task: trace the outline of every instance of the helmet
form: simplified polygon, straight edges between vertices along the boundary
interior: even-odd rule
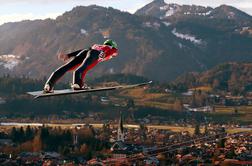
[[[109,39],[107,40],[102,44],[107,45],[108,45],[114,48],[117,48],[117,43],[114,41]]]

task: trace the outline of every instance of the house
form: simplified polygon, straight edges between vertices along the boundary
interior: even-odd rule
[[[149,157],[143,161],[146,163],[144,164],[149,165],[159,165],[159,160],[155,157]]]
[[[248,103],[248,99],[243,96],[234,96],[226,95],[224,99],[223,104],[226,106],[235,106],[248,105],[249,101]]]
[[[13,143],[11,139],[0,139],[0,146],[10,145],[14,144]]]
[[[192,96],[194,92],[193,90],[189,90],[186,92],[182,93],[183,96]]]
[[[194,108],[192,107],[188,104],[183,104],[183,106],[186,111],[195,112],[214,112],[214,107],[212,106],[196,107]]]
[[[101,97],[100,100],[101,104],[107,105],[110,104],[110,101],[108,97]]]
[[[129,156],[135,154],[141,153],[143,150],[144,149],[140,146],[132,144],[127,144],[121,141],[116,141],[113,145],[110,150],[111,150],[112,154],[112,158],[117,159],[125,159]]]

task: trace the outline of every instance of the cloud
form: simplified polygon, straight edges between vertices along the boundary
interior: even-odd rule
[[[248,8],[252,9],[252,2],[238,2],[240,3],[236,3],[235,6],[239,8]]]
[[[41,15],[36,15],[32,13],[21,13],[23,14],[17,13],[12,13],[14,14],[10,14],[0,15],[0,25],[4,24],[2,23],[11,22],[15,22],[24,20],[28,20],[43,19],[49,18],[54,19],[58,16],[62,14],[63,13],[48,13]]]

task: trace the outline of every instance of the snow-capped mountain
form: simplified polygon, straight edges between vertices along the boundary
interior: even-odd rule
[[[216,8],[208,7],[193,5],[184,5],[172,4],[168,4],[163,0],[154,0],[154,1],[148,4],[142,8],[138,10],[137,10],[135,14],[140,15],[144,15],[153,16],[162,19],[166,19],[170,17],[177,17],[175,18],[182,17],[190,16],[192,17],[199,16],[212,19],[215,18],[221,19],[240,20],[244,20],[242,21],[248,20],[246,21],[251,20],[251,16],[231,6],[223,5],[220,6]]]
[[[162,19],[164,19],[168,17],[175,16],[193,15],[196,16],[210,16],[210,15],[213,10],[213,8],[193,5],[192,6],[188,5],[169,4],[168,4],[164,2],[166,1],[162,0],[155,0],[149,4],[138,10],[137,10],[135,14],[140,15],[147,15],[156,17]]]
[[[186,72],[195,71],[203,71],[220,63],[233,61],[237,62],[252,61],[252,20],[250,16],[243,12],[231,7],[223,5],[214,9],[209,7],[168,4],[161,0],[157,0],[138,10],[134,15],[111,8],[106,8],[97,6],[77,7],[54,20],[49,19],[45,20],[25,21],[14,23],[8,23],[0,26],[0,74],[7,73],[18,75],[27,75],[31,77],[39,78],[48,77],[50,73],[63,63],[57,60],[56,55],[59,52],[69,52],[83,48],[87,48],[95,43],[101,43],[109,37],[117,41],[119,46],[119,56],[108,62],[100,64],[89,73],[89,76],[97,76],[112,73],[130,73],[147,77],[154,80],[166,81],[171,80]]]

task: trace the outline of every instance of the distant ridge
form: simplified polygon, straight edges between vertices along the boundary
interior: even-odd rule
[[[132,74],[145,77],[152,80],[165,81],[169,81],[173,80],[178,76],[187,72],[199,71],[204,71],[218,64],[228,62],[252,62],[252,25],[251,16],[232,7],[226,6],[221,6],[214,9],[209,7],[171,4],[167,4],[161,0],[157,0],[136,11],[136,15],[110,8],[106,8],[94,5],[86,7],[80,6],[76,7],[72,10],[60,16],[55,20],[50,19],[9,23],[0,26],[0,74],[4,74],[8,73],[12,75],[20,76],[24,75],[35,78],[41,78],[48,77],[50,73],[62,63],[57,60],[56,55],[58,51],[69,52],[77,49],[90,47],[93,43],[101,43],[108,38],[112,38],[118,42],[120,55],[116,58],[108,62],[100,64],[93,70],[89,73],[88,77],[94,77],[111,74]]]

